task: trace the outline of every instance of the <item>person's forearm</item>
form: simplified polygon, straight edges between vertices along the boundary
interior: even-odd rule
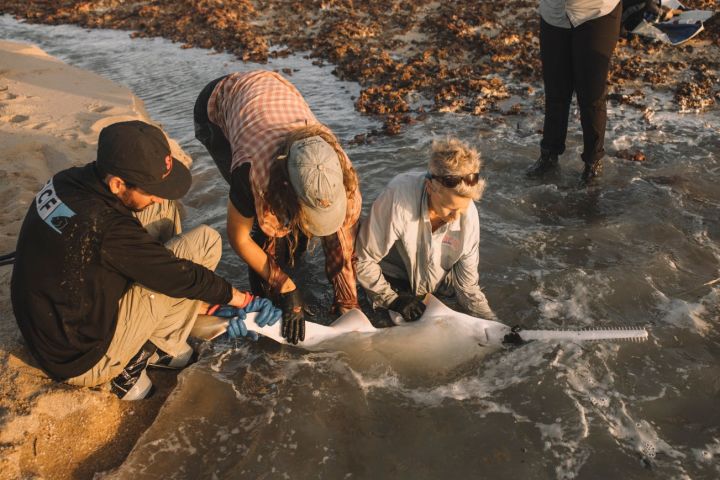
[[[248,292],[241,291],[233,287],[233,295],[231,300],[229,304],[236,307],[243,308],[247,306],[252,297],[252,295]]]
[[[261,276],[262,279],[273,287],[271,279],[273,273],[277,276],[278,272],[273,272],[273,266],[270,259],[266,252],[253,240],[249,237],[242,239],[235,237],[230,237],[230,243],[235,252],[243,259],[251,269]],[[280,275],[280,285],[276,287],[278,293],[285,293],[294,290],[296,287],[292,280],[286,275]],[[278,269],[280,267],[275,266],[274,267]]]
[[[363,287],[373,303],[373,306],[387,308],[397,297],[397,295],[383,275],[382,270],[378,262],[368,259],[358,261],[356,265],[358,282]]]
[[[251,217],[244,217],[234,206],[232,202],[228,202],[227,231],[229,240],[233,249],[247,264],[255,272],[268,284],[274,293],[283,293],[295,290],[296,286],[259,245],[253,240],[251,233],[255,219]]]
[[[270,275],[270,271],[267,259],[267,255],[258,244],[254,242],[251,238],[241,239],[231,235],[229,239],[232,248],[243,261],[254,271],[267,281]]]
[[[251,293],[239,290],[233,286],[231,299],[226,304],[234,307],[243,308],[252,300],[253,296]],[[204,315],[211,315],[224,304],[211,304],[203,302],[200,306],[199,311]]]
[[[477,302],[469,308],[474,314],[480,318],[488,320],[492,320],[497,321],[497,317],[490,307],[483,294],[483,300]]]
[[[364,222],[357,237],[356,246],[356,259],[355,266],[358,282],[365,289],[374,307],[381,307],[385,308],[398,297],[383,274],[380,262],[388,253],[397,238],[392,227],[391,198],[386,198],[387,194],[381,194],[380,198],[374,203],[371,214]]]
[[[476,244],[473,249],[456,264],[453,268],[454,278],[454,282],[453,286],[459,302],[463,308],[470,312],[474,315],[487,320],[497,320],[496,316],[490,307],[487,299],[480,286],[480,282],[478,270],[479,258],[479,244]]]
[[[475,316],[487,320],[498,320],[494,312],[493,312],[485,295],[477,284],[469,286],[457,286],[455,289],[458,300],[461,305],[464,308]]]
[[[353,308],[359,308],[355,273],[351,261],[343,264],[343,267],[333,276],[327,275],[333,286],[335,295],[335,304],[341,313]]]
[[[335,306],[341,314],[353,308],[359,308],[357,293],[356,274],[353,262],[353,251],[356,226],[344,226],[335,234],[323,237],[322,242],[326,260],[325,271],[327,277],[333,286],[335,295]]]

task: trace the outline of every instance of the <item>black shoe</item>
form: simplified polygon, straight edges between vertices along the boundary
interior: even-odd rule
[[[543,149],[540,156],[533,165],[531,165],[525,172],[526,177],[541,177],[550,172],[558,169],[558,155],[550,153],[549,151]]]
[[[592,163],[585,163],[583,171],[580,178],[580,186],[588,186],[594,183],[597,177],[598,177],[602,174],[603,166],[602,159],[599,159]]]
[[[149,360],[148,367],[155,368],[161,368],[175,370],[179,370],[184,368],[197,360],[195,353],[192,347],[186,343],[183,351],[176,356],[172,356],[158,348]]]
[[[143,346],[138,353],[133,356],[120,374],[111,380],[111,391],[122,400],[138,400],[146,398],[152,394],[153,388],[152,383],[147,375],[146,370],[149,361],[157,349],[155,345],[148,341]]]

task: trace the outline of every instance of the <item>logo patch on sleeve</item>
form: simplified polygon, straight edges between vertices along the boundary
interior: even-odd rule
[[[38,214],[49,226],[59,233],[66,227],[69,222],[69,218],[74,216],[75,212],[65,205],[57,195],[51,178],[35,197],[35,203]]]

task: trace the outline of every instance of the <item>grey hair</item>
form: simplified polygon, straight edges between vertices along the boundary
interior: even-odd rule
[[[465,175],[481,171],[482,163],[479,152],[464,142],[454,137],[447,138],[433,141],[431,149],[431,154],[428,166],[428,170],[432,175],[443,176]],[[470,186],[462,182],[452,189],[458,195],[471,198],[476,201],[480,199],[485,187],[485,180],[481,178],[476,185]]]

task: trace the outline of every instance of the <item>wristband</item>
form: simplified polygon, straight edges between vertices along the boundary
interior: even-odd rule
[[[251,293],[246,291],[247,292],[243,292],[245,295],[244,300],[240,306],[237,308],[243,308],[243,309],[248,306],[250,302],[254,299],[254,297]]]

